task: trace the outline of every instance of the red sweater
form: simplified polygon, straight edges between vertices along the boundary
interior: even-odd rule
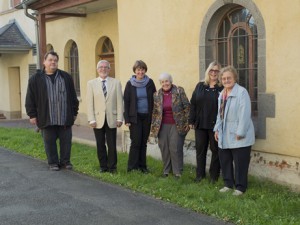
[[[175,124],[175,121],[173,116],[172,107],[172,94],[169,92],[164,92],[163,101],[163,108],[162,123],[165,124]]]

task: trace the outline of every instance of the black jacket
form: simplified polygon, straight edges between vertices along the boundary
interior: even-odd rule
[[[27,114],[30,118],[37,118],[37,126],[40,128],[44,128],[50,125],[50,121],[48,99],[47,88],[44,71],[39,71],[29,79],[25,103],[25,106]],[[72,77],[64,71],[58,70],[59,74],[64,78],[65,83],[67,95],[67,114],[66,119],[65,126],[72,126],[74,123],[74,117],[77,116],[79,107],[79,101],[78,101]]]
[[[124,93],[124,114],[125,124],[128,123],[137,123],[137,96],[136,87],[132,85],[130,81],[128,81],[125,88]],[[148,108],[149,122],[151,122],[153,106],[153,95],[156,91],[156,88],[154,83],[152,79],[151,78],[146,86],[147,97],[148,103]]]
[[[189,124],[191,124],[195,126],[195,128],[200,129],[213,129],[214,125],[215,125],[218,109],[218,98],[220,93],[223,89],[223,87],[219,87],[218,85],[215,85],[216,90],[213,94],[213,98],[207,98],[205,94],[205,89],[209,88],[209,86],[204,84],[204,82],[199,82],[196,86],[195,90],[193,92],[192,97],[190,101],[191,104],[189,118]],[[209,101],[210,101],[208,105],[205,103]],[[207,108],[208,106],[210,104],[209,108]],[[205,110],[203,109],[206,108]]]

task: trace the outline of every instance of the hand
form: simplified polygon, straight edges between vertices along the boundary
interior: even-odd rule
[[[190,124],[189,127],[190,129],[194,129],[194,125],[192,124]]]
[[[37,125],[37,118],[30,118],[30,123],[33,125]]]
[[[92,128],[96,128],[97,124],[95,121],[94,123],[90,123],[90,125]]]
[[[218,142],[218,131],[216,131],[214,135],[216,141]]]
[[[187,133],[190,129],[190,126],[188,125],[187,124],[184,128],[184,129]]]
[[[119,121],[117,121],[117,126],[118,128],[122,126],[123,122]]]
[[[243,136],[236,135],[236,140],[240,140],[244,138]]]
[[[126,123],[125,125],[128,127],[132,126],[131,125],[131,123]]]

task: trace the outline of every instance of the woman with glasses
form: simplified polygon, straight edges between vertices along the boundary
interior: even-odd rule
[[[150,131],[151,121],[152,117],[153,101],[153,95],[156,91],[155,85],[152,79],[151,79],[146,75],[147,69],[147,65],[141,60],[137,60],[133,66],[134,76],[133,74],[128,82],[127,82],[124,93],[124,111],[125,125],[129,127],[130,133],[131,144],[130,148],[127,171],[129,172],[133,170],[139,170],[143,173],[148,173],[148,170],[146,162],[146,158],[147,142]]]
[[[214,134],[213,129],[215,125],[218,109],[218,100],[219,94],[222,90],[222,88],[218,78],[219,72],[221,68],[220,64],[215,61],[210,63],[205,73],[205,79],[197,84],[190,101],[191,107],[189,118],[189,124],[190,128],[195,130],[196,152],[196,161],[197,165],[196,170],[196,175],[195,182],[199,182],[206,177],[206,159],[208,147],[209,145],[212,154],[209,172],[210,176],[210,180],[213,184],[218,180],[220,173],[220,164],[218,154],[218,146],[216,141],[214,138]]]
[[[214,128],[216,141],[218,141],[220,163],[221,163],[222,174],[225,186],[219,192],[227,192],[231,190],[235,187],[234,195],[238,196],[243,194],[247,190],[248,176],[248,171],[250,160],[251,147],[255,141],[254,126],[251,117],[251,101],[248,93],[246,89],[238,84],[237,81],[238,76],[235,67],[229,66],[222,69],[220,73],[220,78],[224,88],[219,97],[218,102],[219,107],[216,124]]]

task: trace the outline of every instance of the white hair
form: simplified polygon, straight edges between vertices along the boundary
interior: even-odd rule
[[[110,67],[110,63],[106,60],[100,60],[97,64],[97,69],[98,69],[101,63],[106,63],[109,69]]]
[[[167,80],[171,82],[169,83],[173,83],[173,79],[171,75],[167,73],[161,73],[159,76],[159,80],[160,82],[164,80]]]

